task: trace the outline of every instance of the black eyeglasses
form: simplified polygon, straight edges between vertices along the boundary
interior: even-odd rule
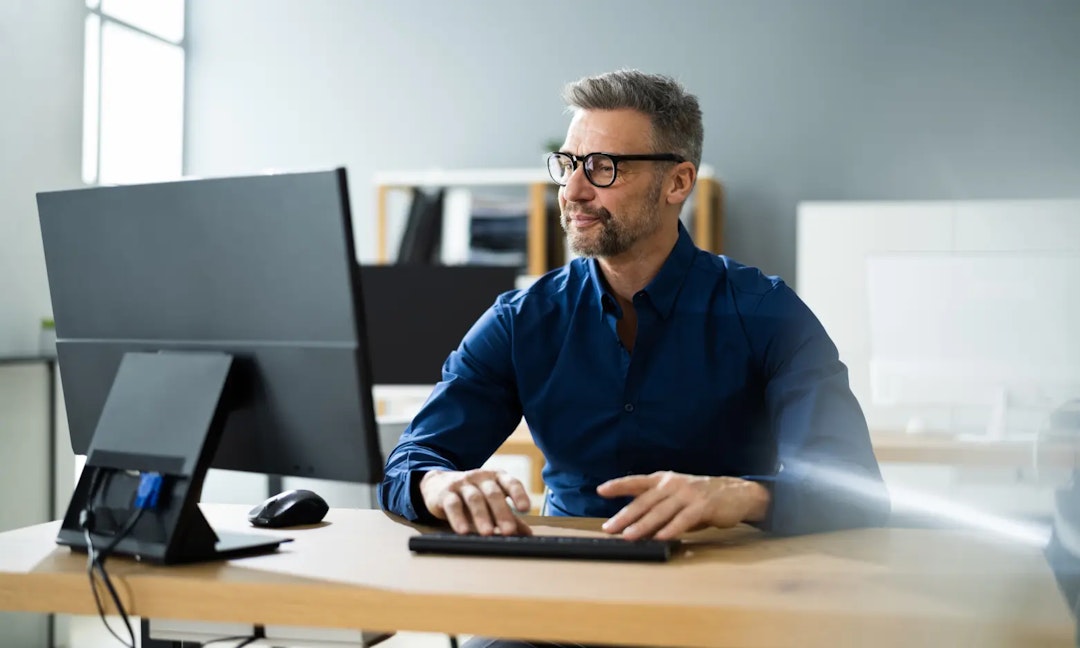
[[[560,152],[552,152],[548,158],[548,171],[555,183],[565,187],[580,161],[583,165],[585,176],[592,185],[603,188],[612,185],[617,176],[618,163],[624,161],[661,161],[681,163],[686,159],[673,153],[619,155],[597,152],[590,153],[582,157]]]

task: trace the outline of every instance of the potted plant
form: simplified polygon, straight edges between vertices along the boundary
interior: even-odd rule
[[[41,318],[41,324],[39,348],[41,354],[50,357],[55,357],[56,353],[56,342],[55,323],[52,317]]]

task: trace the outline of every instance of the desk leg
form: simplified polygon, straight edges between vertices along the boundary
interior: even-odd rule
[[[47,490],[49,499],[48,508],[50,521],[59,518],[56,501],[57,495],[57,474],[56,470],[57,448],[57,389],[56,384],[57,376],[55,360],[51,360],[46,363],[47,367],[48,391],[48,425],[49,435],[48,446],[49,466],[48,471],[49,481]]]
[[[47,413],[48,427],[47,456],[48,460],[47,477],[48,481],[47,490],[48,501],[47,508],[49,521],[56,520],[59,516],[57,505],[57,461],[58,457],[57,446],[57,383],[56,358],[46,360],[47,393],[48,415]],[[57,616],[49,613],[46,626],[47,645],[51,648],[56,647],[56,632]]]

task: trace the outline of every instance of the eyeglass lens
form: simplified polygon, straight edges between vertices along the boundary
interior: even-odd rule
[[[586,156],[583,161],[586,177],[592,184],[602,187],[612,184],[614,180],[616,169],[614,160],[605,154],[593,153]],[[549,158],[549,171],[554,181],[561,185],[565,185],[569,180],[576,166],[575,161],[568,154],[554,153]]]

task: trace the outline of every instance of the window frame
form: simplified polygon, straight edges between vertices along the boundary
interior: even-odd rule
[[[133,24],[103,10],[101,0],[86,0],[86,14],[84,20],[84,35],[88,32],[89,19],[93,17],[97,19],[96,41],[96,55],[95,86],[93,99],[96,103],[94,119],[90,120],[87,114],[88,88],[84,79],[83,114],[83,131],[89,126],[93,129],[93,138],[84,131],[83,136],[84,147],[91,141],[93,146],[93,174],[88,172],[87,164],[89,156],[84,149],[81,173],[85,185],[96,185],[100,183],[102,155],[103,68],[105,24],[110,23],[148,37],[162,44],[178,48],[184,63],[184,74],[181,82],[183,86],[181,114],[186,119],[187,46],[187,12],[188,4],[187,0],[180,0],[184,17],[184,26],[180,40],[174,40]],[[181,121],[181,154],[180,167],[182,173],[186,168],[186,148],[183,143],[186,124]],[[84,73],[88,73],[88,57],[89,43],[84,43]]]

